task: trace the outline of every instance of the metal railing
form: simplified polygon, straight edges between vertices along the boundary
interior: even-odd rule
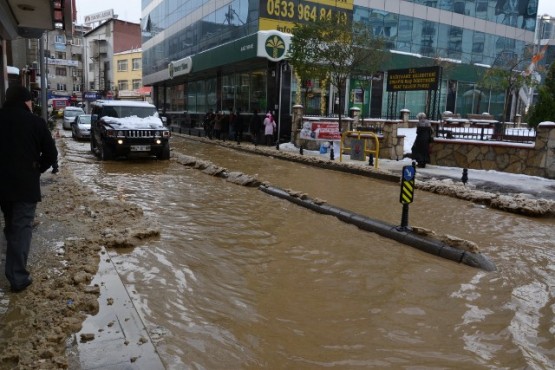
[[[456,125],[441,123],[432,123],[436,137],[440,138],[464,140],[494,141],[520,143],[534,143],[536,138],[536,133],[534,129],[517,127],[511,123],[485,123],[475,122],[465,125]]]

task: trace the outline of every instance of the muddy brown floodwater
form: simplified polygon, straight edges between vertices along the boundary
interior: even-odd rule
[[[80,180],[76,185],[102,202],[124,202],[130,210],[141,209],[143,217],[112,218],[109,227],[116,229],[127,218],[143,229],[160,230],[159,236],[137,241],[128,249],[111,249],[110,255],[143,318],[167,369],[284,369],[437,368],[482,369],[514,368],[551,369],[555,360],[555,264],[554,222],[552,218],[531,218],[495,210],[469,202],[419,191],[410,209],[410,224],[472,240],[497,266],[498,272],[486,272],[427,254],[344,223],[333,217],[321,215],[248,187],[240,186],[178,163],[143,160],[99,162],[88,151],[88,144],[68,140],[64,166]],[[172,140],[173,152],[205,159],[233,171],[240,171],[281,187],[298,190],[337,206],[397,225],[402,218],[397,184],[236,151],[175,136]]]

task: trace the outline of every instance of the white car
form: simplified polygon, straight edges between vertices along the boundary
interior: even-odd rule
[[[86,115],[78,115],[75,119],[71,126],[72,133],[72,137],[77,140],[82,139],[90,139],[90,131],[91,115],[84,114]]]
[[[63,118],[63,124],[62,122],[63,129],[67,129],[67,130],[71,129],[71,125],[75,120],[75,118],[79,115],[85,114],[85,113],[82,108],[76,107],[67,107],[64,109]]]

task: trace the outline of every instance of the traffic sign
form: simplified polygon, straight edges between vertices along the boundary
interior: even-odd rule
[[[404,166],[402,170],[402,176],[400,198],[400,204],[409,204],[413,202],[414,191],[415,183],[415,170],[414,166]]]

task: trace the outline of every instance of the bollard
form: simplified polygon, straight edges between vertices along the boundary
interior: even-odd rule
[[[368,161],[369,166],[374,166],[374,157],[372,153],[370,154],[369,155],[369,163]]]
[[[330,141],[330,160],[332,160],[333,162],[334,158],[334,152],[333,143],[334,142]]]
[[[402,212],[401,223],[397,230],[400,231],[407,231],[411,229],[408,225],[409,213],[409,204],[413,202],[414,189],[416,170],[416,162],[413,161],[411,166],[404,166],[402,170],[401,179],[401,183],[400,202],[402,205]]]
[[[463,172],[461,180],[463,182],[463,186],[464,184],[465,186],[468,181],[468,170],[467,168],[463,168]]]
[[[303,152],[303,147],[301,144],[300,148],[300,152],[299,150],[300,155],[301,155],[305,154]]]
[[[276,142],[276,150],[280,151],[278,150],[280,150],[279,145],[279,137],[278,140]]]

